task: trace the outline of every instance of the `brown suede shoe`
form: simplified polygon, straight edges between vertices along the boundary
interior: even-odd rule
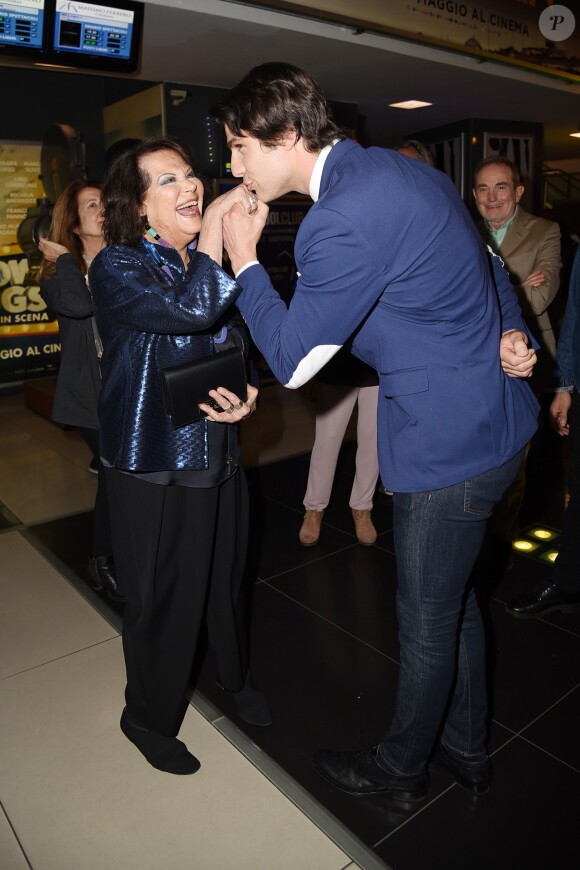
[[[320,511],[314,510],[306,510],[301,528],[299,534],[300,543],[307,548],[314,545],[319,541],[321,525],[324,514],[324,510]]]
[[[372,522],[370,510],[360,510],[352,509],[352,513],[354,521],[356,535],[358,542],[366,546],[371,546],[377,541],[377,532]]]

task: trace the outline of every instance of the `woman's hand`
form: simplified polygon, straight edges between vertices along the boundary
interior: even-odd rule
[[[200,409],[207,415],[207,419],[220,423],[236,423],[252,414],[256,409],[256,404],[258,393],[257,388],[249,384],[247,385],[247,398],[245,402],[241,400],[232,392],[222,387],[215,390],[210,391],[209,395],[223,408],[222,412],[216,411],[206,404],[199,404]]]
[[[46,260],[55,263],[58,258],[62,255],[70,252],[66,247],[62,245],[44,238],[39,238],[38,246]]]
[[[258,205],[258,200],[256,196],[252,191],[247,189],[244,184],[239,184],[212,201],[205,211],[204,217],[212,213],[222,219],[225,214],[236,204],[240,205],[246,214],[251,215],[257,211]]]
[[[572,394],[566,391],[556,393],[549,409],[549,421],[551,426],[557,434],[564,436],[568,436],[570,432],[569,417],[569,412],[572,401]]]

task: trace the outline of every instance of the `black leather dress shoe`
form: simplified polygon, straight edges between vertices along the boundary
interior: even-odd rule
[[[477,763],[458,759],[448,753],[443,744],[439,744],[432,758],[433,762],[446,769],[452,774],[455,781],[464,788],[474,794],[484,794],[489,790],[493,776],[493,767],[490,757]]]
[[[426,772],[411,776],[404,776],[391,774],[381,768],[376,761],[377,746],[371,749],[356,751],[342,751],[320,750],[313,755],[314,768],[333,785],[351,794],[362,795],[379,793],[386,794],[397,800],[406,801],[420,800],[426,793],[428,786],[428,776]]]
[[[125,600],[119,590],[114,570],[112,558],[108,556],[98,556],[96,557],[89,557],[88,564],[88,572],[90,585],[95,591],[99,591],[103,590],[113,601],[124,602]]]
[[[567,613],[580,611],[580,592],[569,592],[561,590],[555,583],[550,582],[536,588],[530,593],[526,593],[510,601],[506,606],[506,612],[517,618],[537,618],[554,611],[559,611]]]

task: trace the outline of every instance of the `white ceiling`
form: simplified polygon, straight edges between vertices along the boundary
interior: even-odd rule
[[[554,78],[464,56],[369,33],[355,34],[348,28],[261,9],[230,0],[152,0],[146,3],[143,50],[139,77],[148,80],[231,87],[254,65],[271,60],[288,61],[307,70],[320,82],[330,99],[358,103],[359,112],[366,117],[366,136],[374,144],[390,145],[406,135],[466,118],[486,118],[544,123],[546,160],[580,159],[580,139],[568,136],[580,126],[580,85],[568,85]],[[431,107],[410,111],[388,108],[388,103],[411,98],[433,102]]]

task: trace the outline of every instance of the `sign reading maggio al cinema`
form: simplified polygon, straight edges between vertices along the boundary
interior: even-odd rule
[[[317,0],[316,6],[289,0],[258,0],[257,5],[274,8],[294,7],[310,17],[342,22],[372,31],[385,33],[454,49],[470,54],[484,53],[513,64],[536,67],[542,71],[580,81],[580,14],[575,17],[572,7],[577,6],[577,0],[569,0],[563,5],[541,0],[461,0],[359,0]],[[548,28],[543,24],[548,17]]]

